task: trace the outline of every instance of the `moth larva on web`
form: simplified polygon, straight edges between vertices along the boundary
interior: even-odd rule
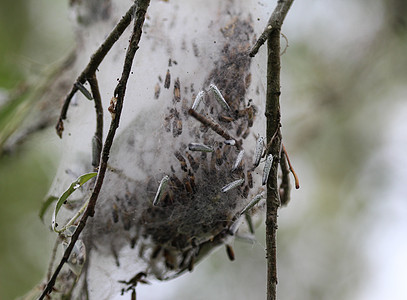
[[[169,89],[171,80],[171,76],[169,71],[168,69],[165,77],[164,86],[164,88]]]
[[[205,93],[204,91],[200,91],[197,95],[192,106],[193,111],[194,110],[197,110],[198,107],[203,98]]]
[[[222,186],[221,192],[225,193],[226,192],[243,184],[244,183],[244,179],[239,179],[237,180],[232,182],[228,184],[223,187]]]
[[[210,146],[209,146],[199,143],[189,143],[188,146],[189,150],[192,151],[209,152],[213,152],[214,150],[215,149]]]
[[[248,186],[251,188],[253,188],[253,176],[251,171],[249,169],[247,172],[247,176]]]
[[[254,197],[245,207],[240,213],[241,216],[247,212],[263,198],[264,198],[264,193],[262,192]]]
[[[245,151],[243,150],[241,150],[238,155],[234,164],[232,168],[232,172],[236,170],[239,166],[244,156]]]
[[[179,161],[180,161],[181,165],[181,169],[185,172],[187,172],[187,166],[186,161],[185,159],[179,151],[176,151],[174,154]]]
[[[228,257],[231,261],[234,261],[235,260],[235,256],[233,248],[230,245],[226,244],[225,247],[226,245],[226,250]]]
[[[262,181],[262,185],[265,185],[268,179],[269,174],[270,172],[273,159],[273,158],[272,154],[269,154],[266,159],[265,165],[264,165]]]
[[[155,197],[153,201],[153,205],[156,206],[160,200],[164,190],[165,190],[166,187],[169,180],[169,176],[167,175],[165,175],[162,179],[157,190]]]
[[[174,95],[174,99],[176,102],[180,102],[181,98],[180,81],[178,77],[177,77],[174,83],[174,89],[173,93]]]
[[[220,91],[215,84],[210,84],[209,88],[213,93],[215,97],[215,98],[222,107],[226,110],[231,111],[231,109],[230,107],[224,98]]]
[[[263,137],[259,137],[257,140],[255,150],[254,158],[254,162],[253,164],[255,169],[258,165],[259,165],[263,149],[263,142],[264,138]]]

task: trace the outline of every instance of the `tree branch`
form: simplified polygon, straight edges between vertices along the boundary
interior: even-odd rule
[[[273,156],[272,166],[267,185],[267,197],[266,226],[267,268],[267,300],[276,300],[277,271],[276,252],[277,212],[280,205],[278,189],[277,174],[280,157],[281,141],[281,135],[280,131],[273,139],[274,132],[279,131],[280,123],[280,105],[279,101],[280,91],[280,30],[276,29],[272,31],[268,37],[267,87],[266,113],[267,121],[267,125],[266,129],[268,141],[273,141],[269,151]]]
[[[273,157],[271,169],[267,183],[267,198],[266,203],[267,207],[266,218],[267,276],[267,300],[273,300],[277,299],[276,287],[277,283],[277,247],[276,242],[277,220],[277,215],[280,202],[278,180],[278,168],[280,161],[282,146],[282,138],[280,130],[281,122],[280,105],[279,98],[281,93],[280,90],[280,38],[281,26],[293,0],[279,0],[277,6],[270,18],[267,26],[250,53],[252,57],[256,54],[261,45],[267,40],[267,78],[266,109],[265,114],[267,119],[266,132],[267,136],[267,140],[271,145],[268,151]]]
[[[284,20],[294,0],[278,0],[277,6],[270,17],[266,27],[261,35],[251,50],[249,54],[250,57],[254,57],[257,53],[260,47],[265,43],[269,36],[271,32],[275,29],[280,30]]]
[[[110,128],[105,141],[102,153],[101,162],[95,185],[89,201],[89,204],[76,229],[67,248],[66,249],[62,258],[53,275],[38,300],[40,300],[50,293],[56,281],[57,277],[63,266],[66,263],[79,236],[85,227],[88,217],[93,217],[96,203],[102,186],[107,167],[110,151],[116,131],[119,126],[120,117],[123,105],[126,87],[135,54],[138,48],[138,44],[140,40],[142,32],[142,28],[145,18],[146,11],[151,0],[139,0],[136,11],[133,30],[128,49],[126,55],[122,75],[115,90],[115,95],[117,95],[117,103],[115,107],[115,116],[111,122]]]
[[[297,189],[301,188],[300,187],[299,179],[293,167],[289,158],[288,153],[283,143],[282,147],[283,151],[289,167],[289,170],[293,175],[295,182],[295,188]]]
[[[102,44],[96,51],[92,56],[88,64],[82,72],[77,78],[76,82],[83,84],[90,78],[94,75],[98,67],[112,47],[120,37],[128,26],[133,18],[136,5],[134,3],[122,18],[106,39]],[[78,89],[74,84],[71,90],[66,97],[62,108],[58,122],[56,126],[56,130],[59,137],[62,137],[62,133],[64,129],[63,125],[63,121],[66,117],[70,102],[73,96],[74,96]]]
[[[93,98],[95,103],[96,121],[96,130],[94,136],[92,140],[92,164],[96,170],[99,165],[100,161],[101,151],[102,147],[103,131],[103,110],[101,97],[98,84],[97,78],[94,72],[93,76],[88,79],[91,89]]]

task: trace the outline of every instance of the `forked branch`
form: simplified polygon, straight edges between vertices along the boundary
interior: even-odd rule
[[[259,49],[266,41],[270,35],[271,31],[276,30],[280,31],[281,27],[286,16],[294,0],[278,0],[277,6],[270,17],[266,27],[262,33],[249,53],[250,57],[254,57],[257,53]]]
[[[60,262],[39,298],[41,300],[50,293],[63,266],[68,260],[74,246],[84,228],[89,217],[93,217],[96,203],[102,186],[107,167],[110,151],[117,128],[118,128],[127,84],[135,54],[138,48],[138,44],[140,40],[142,32],[142,27],[145,19],[146,11],[151,0],[139,0],[136,9],[133,30],[128,49],[126,53],[122,74],[114,93],[117,99],[117,102],[115,108],[115,116],[111,122],[110,128],[105,141],[102,152],[101,161],[93,192],[90,198],[88,206],[71,238],[71,240]],[[95,69],[93,71],[88,73],[84,72],[88,75],[94,73]],[[86,69],[95,67],[89,66]],[[134,9],[134,4],[131,8]]]
[[[133,4],[130,8],[118,23],[99,48],[95,52],[92,56],[88,64],[82,72],[77,78],[75,83],[83,84],[87,81],[92,78],[96,71],[99,66],[112,47],[120,37],[131,22],[134,16],[134,12],[138,4]],[[62,133],[64,129],[63,125],[63,121],[66,117],[69,106],[71,100],[78,90],[77,85],[73,84],[71,91],[68,94],[65,99],[56,128],[57,133],[59,137],[62,137]]]

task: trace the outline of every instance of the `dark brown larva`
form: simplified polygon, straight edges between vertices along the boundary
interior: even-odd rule
[[[216,163],[217,165],[221,166],[223,162],[223,157],[222,152],[219,148],[215,150],[216,158]]]
[[[188,267],[188,271],[191,272],[193,271],[195,259],[194,256],[191,256],[190,263],[189,261]]]
[[[186,176],[184,179],[184,185],[186,190],[189,194],[193,194],[193,190],[191,185],[190,182]]]
[[[248,108],[247,109],[248,123],[248,127],[252,127],[253,126],[254,116],[254,110],[252,106]]]
[[[116,204],[114,203],[112,206],[112,218],[114,223],[118,223],[119,219],[119,217],[118,208]]]
[[[124,231],[125,229],[126,231],[130,230],[132,222],[131,216],[130,212],[123,211],[121,215],[122,217]]]
[[[173,125],[173,137],[176,137],[182,134],[182,122],[181,120],[176,118],[175,120],[174,118]]]
[[[163,255],[165,259],[165,263],[167,268],[171,269],[171,270],[175,268],[176,260],[175,256],[167,249],[164,249]]]
[[[160,252],[162,248],[160,245],[157,245],[154,249],[151,255],[151,259],[154,259],[158,257],[158,255]]]
[[[173,93],[174,95],[174,99],[176,102],[180,102],[181,98],[181,96],[180,81],[178,77],[177,78],[174,83],[174,89]]]
[[[178,178],[175,174],[171,176],[171,179],[170,177],[172,184],[173,182],[173,187],[177,188],[175,189],[179,189],[183,188],[183,185],[179,178]]]
[[[185,155],[186,155],[189,162],[191,166],[194,171],[198,171],[197,170],[199,167],[199,162],[198,164],[189,152],[186,152]]]
[[[175,116],[172,114],[167,115],[164,119],[164,127],[166,132],[170,132],[171,130],[171,125],[170,120]]]
[[[155,86],[154,91],[154,98],[157,99],[159,98],[160,92],[160,86],[158,82]]]
[[[234,120],[233,118],[228,116],[222,115],[221,115],[218,117],[219,121],[229,123],[229,122],[233,122]]]
[[[169,89],[171,81],[171,76],[169,71],[168,69],[165,77],[164,86],[164,88]]]
[[[248,185],[246,185],[243,191],[243,197],[246,198],[248,197],[249,191],[250,189]]]
[[[245,139],[249,136],[250,132],[250,128],[247,128],[243,134],[242,133],[242,138]]]
[[[246,75],[245,80],[245,88],[248,89],[251,83],[252,76],[250,72],[249,74]]]
[[[236,136],[239,137],[240,137],[240,136],[242,133],[243,129],[243,125],[242,125],[238,126],[238,127],[236,131]]]
[[[185,159],[179,151],[176,151],[174,154],[179,161],[180,161],[181,165],[181,169],[185,172],[187,172],[187,166],[186,161]]]
[[[195,191],[196,193],[195,177],[193,173],[189,170],[188,174],[189,176],[189,181],[192,189],[194,193]]]
[[[253,180],[252,173],[249,169],[247,172],[247,178],[248,186],[251,188],[253,188]]]
[[[226,244],[225,247],[226,245],[226,250],[228,257],[231,261],[234,261],[235,260],[235,256],[233,248],[230,245]]]
[[[195,57],[198,57],[199,55],[199,50],[197,45],[194,41],[192,44],[193,50]]]

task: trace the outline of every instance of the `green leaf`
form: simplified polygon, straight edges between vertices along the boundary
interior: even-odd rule
[[[62,206],[70,195],[76,190],[89,180],[97,175],[97,172],[94,172],[90,173],[84,174],[77,178],[70,186],[61,196],[58,200],[55,207],[53,214],[52,220],[52,224],[51,225],[53,230],[58,233],[63,231],[65,229],[58,230],[56,225],[56,218]]]
[[[47,210],[52,203],[58,199],[58,197],[53,196],[49,196],[42,204],[42,205],[39,212],[39,216],[42,222],[44,221],[44,216]]]

